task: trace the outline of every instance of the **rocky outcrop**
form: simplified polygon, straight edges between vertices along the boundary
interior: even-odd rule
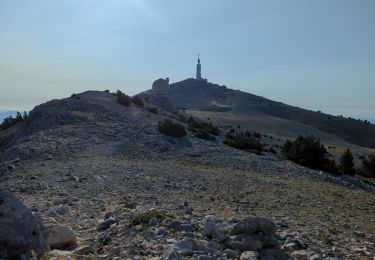
[[[288,259],[288,254],[280,247],[281,243],[276,233],[276,226],[269,218],[252,217],[248,217],[239,221],[233,226],[223,223],[214,216],[206,216],[203,229],[201,234],[208,240],[190,239],[185,239],[177,242],[166,250],[162,259],[180,259],[187,256],[194,256],[198,255],[198,259],[215,259],[221,257],[225,257],[230,259],[239,257],[244,260],[261,259]]]
[[[33,251],[37,254],[43,253],[48,250],[46,240],[47,234],[46,230],[42,224],[40,218],[34,215],[29,208],[24,205],[19,199],[10,193],[2,190],[0,193],[0,258],[10,259],[15,259],[23,257],[29,257]]]

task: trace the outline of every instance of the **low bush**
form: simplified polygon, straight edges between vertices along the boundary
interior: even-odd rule
[[[334,161],[330,160],[328,157],[329,155],[325,147],[321,144],[319,139],[312,136],[300,136],[294,141],[286,141],[282,149],[282,153],[285,159],[290,160],[298,164],[314,169],[321,170],[333,173],[338,173],[338,169]]]
[[[261,134],[257,132],[254,132],[253,135],[254,137],[260,139],[261,138]]]
[[[143,107],[144,105],[144,103],[141,97],[137,96],[133,97],[132,100],[133,104],[137,105],[135,106]]]
[[[268,151],[273,154],[277,154],[277,152],[273,146],[268,150]]]
[[[364,159],[362,162],[362,165],[359,171],[359,172],[362,176],[371,178],[375,178],[375,157],[374,155],[370,155],[368,159]]]
[[[21,113],[17,111],[16,117],[8,116],[10,117],[5,118],[1,124],[0,123],[0,128],[1,130],[5,130],[9,128],[17,123],[22,121],[26,119],[27,119],[28,115],[25,111],[22,115]]]
[[[211,122],[209,122],[209,123],[194,119],[195,118],[191,117],[188,120],[188,129],[196,134],[196,137],[208,140],[212,140],[216,138],[213,136],[217,136],[221,133],[218,127],[213,126]]]
[[[151,113],[157,114],[158,113],[158,109],[155,107],[151,107],[147,108],[147,111]]]
[[[117,90],[116,94],[117,98],[117,102],[122,105],[126,106],[130,106],[131,102],[132,102],[132,98],[129,96],[125,94],[119,90]]]
[[[208,132],[209,131],[201,130],[197,130],[199,131],[195,132],[195,136],[201,139],[210,140],[215,140],[215,137]]]
[[[225,144],[234,148],[243,150],[252,151],[263,151],[264,149],[263,145],[262,145],[258,139],[254,138],[250,132],[249,131],[237,133],[234,133],[230,131],[226,134],[225,138],[224,143]]]
[[[184,126],[181,124],[173,121],[169,119],[165,119],[164,121],[158,123],[158,131],[163,134],[168,136],[177,137],[177,138],[185,136],[187,133]]]
[[[80,96],[74,93],[69,97],[75,99],[80,99]]]
[[[353,176],[354,174],[355,176],[356,169],[355,171],[354,159],[352,154],[350,150],[348,149],[341,155],[340,160],[340,171],[344,174]]]
[[[144,228],[144,226],[148,226],[148,224],[151,219],[155,219],[158,222],[162,222],[165,218],[166,217],[157,211],[153,210],[146,212],[135,215],[133,219],[130,221],[129,226],[129,227],[133,226],[142,225]]]

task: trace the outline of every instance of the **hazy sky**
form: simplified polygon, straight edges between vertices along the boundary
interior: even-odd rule
[[[375,118],[375,0],[369,0],[226,0],[191,0],[187,1],[161,0],[0,0],[0,109],[30,109],[37,104],[51,99],[64,97],[90,89],[102,90],[107,89],[113,90],[120,89],[132,95],[150,88],[153,80],[162,77],[170,77],[172,82],[194,77],[197,51],[201,53],[202,73],[209,81],[301,107],[337,114],[365,118]]]

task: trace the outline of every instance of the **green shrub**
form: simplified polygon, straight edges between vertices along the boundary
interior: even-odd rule
[[[210,140],[214,140],[215,138],[214,136],[220,135],[220,131],[218,127],[213,126],[211,122],[207,123],[199,120],[195,120],[192,116],[188,120],[188,129],[193,132],[194,132],[196,137],[203,139]]]
[[[165,216],[158,212],[154,210],[153,210],[146,212],[135,215],[133,219],[130,221],[129,226],[129,227],[138,225],[147,226],[150,220],[150,219],[155,218],[158,222],[162,222],[165,218]]]
[[[238,133],[234,133],[230,131],[226,134],[225,138],[224,143],[225,144],[234,148],[243,150],[252,151],[263,151],[264,149],[263,145],[261,144],[259,140],[253,137],[249,131]]]
[[[364,159],[362,163],[362,165],[360,169],[360,174],[366,177],[373,178],[375,178],[375,157],[374,155],[370,155],[368,159]]]
[[[277,152],[274,148],[273,145],[269,150],[269,152],[274,153],[272,154],[277,154]]]
[[[132,98],[132,102],[137,106],[142,107],[144,106],[144,102],[143,102],[142,98],[138,97],[140,96],[136,96]]]
[[[350,150],[348,149],[341,155],[340,160],[340,169],[343,174],[350,175],[352,176],[355,175],[354,161],[352,160],[354,159],[352,154]]]
[[[80,99],[80,96],[74,93],[69,97],[75,99]]]
[[[211,135],[208,131],[204,130],[198,130],[195,134],[195,136],[201,139],[210,140],[215,140],[215,137]]]
[[[195,135],[199,138],[210,140],[216,139],[212,136],[217,136],[221,133],[218,127],[213,126],[211,122],[207,123],[199,120],[195,120],[192,116],[188,120],[188,129],[197,134]]]
[[[339,173],[335,162],[329,159],[328,156],[329,155],[325,147],[321,144],[319,139],[312,136],[300,136],[294,141],[287,140],[283,146],[282,153],[285,159],[290,160],[298,164],[314,169],[321,170],[333,173]]]
[[[117,98],[117,102],[122,105],[126,106],[130,106],[130,105],[132,101],[131,97],[125,94],[119,90],[117,90],[116,94]]]
[[[261,134],[257,132],[254,132],[253,135],[254,137],[260,139],[261,138]]]
[[[4,119],[2,123],[0,124],[0,128],[1,130],[5,130],[9,128],[17,123],[22,121],[26,119],[27,119],[28,115],[25,111],[23,114],[23,116],[18,110],[16,116],[16,117],[12,118],[14,117],[10,116]]]
[[[181,124],[173,121],[169,119],[165,119],[164,121],[158,123],[158,131],[163,134],[168,136],[177,137],[182,137],[186,135],[187,133],[184,126]]]
[[[155,107],[151,107],[147,108],[147,111],[151,113],[157,114],[158,113],[158,109]]]

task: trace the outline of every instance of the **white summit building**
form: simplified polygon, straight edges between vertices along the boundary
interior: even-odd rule
[[[201,74],[201,70],[200,57],[198,52],[198,62],[196,68],[196,78],[197,80],[201,80],[202,79]]]
[[[201,69],[200,56],[198,52],[198,61],[196,67],[196,80],[203,81],[207,82],[207,79],[203,79],[201,73]]]

